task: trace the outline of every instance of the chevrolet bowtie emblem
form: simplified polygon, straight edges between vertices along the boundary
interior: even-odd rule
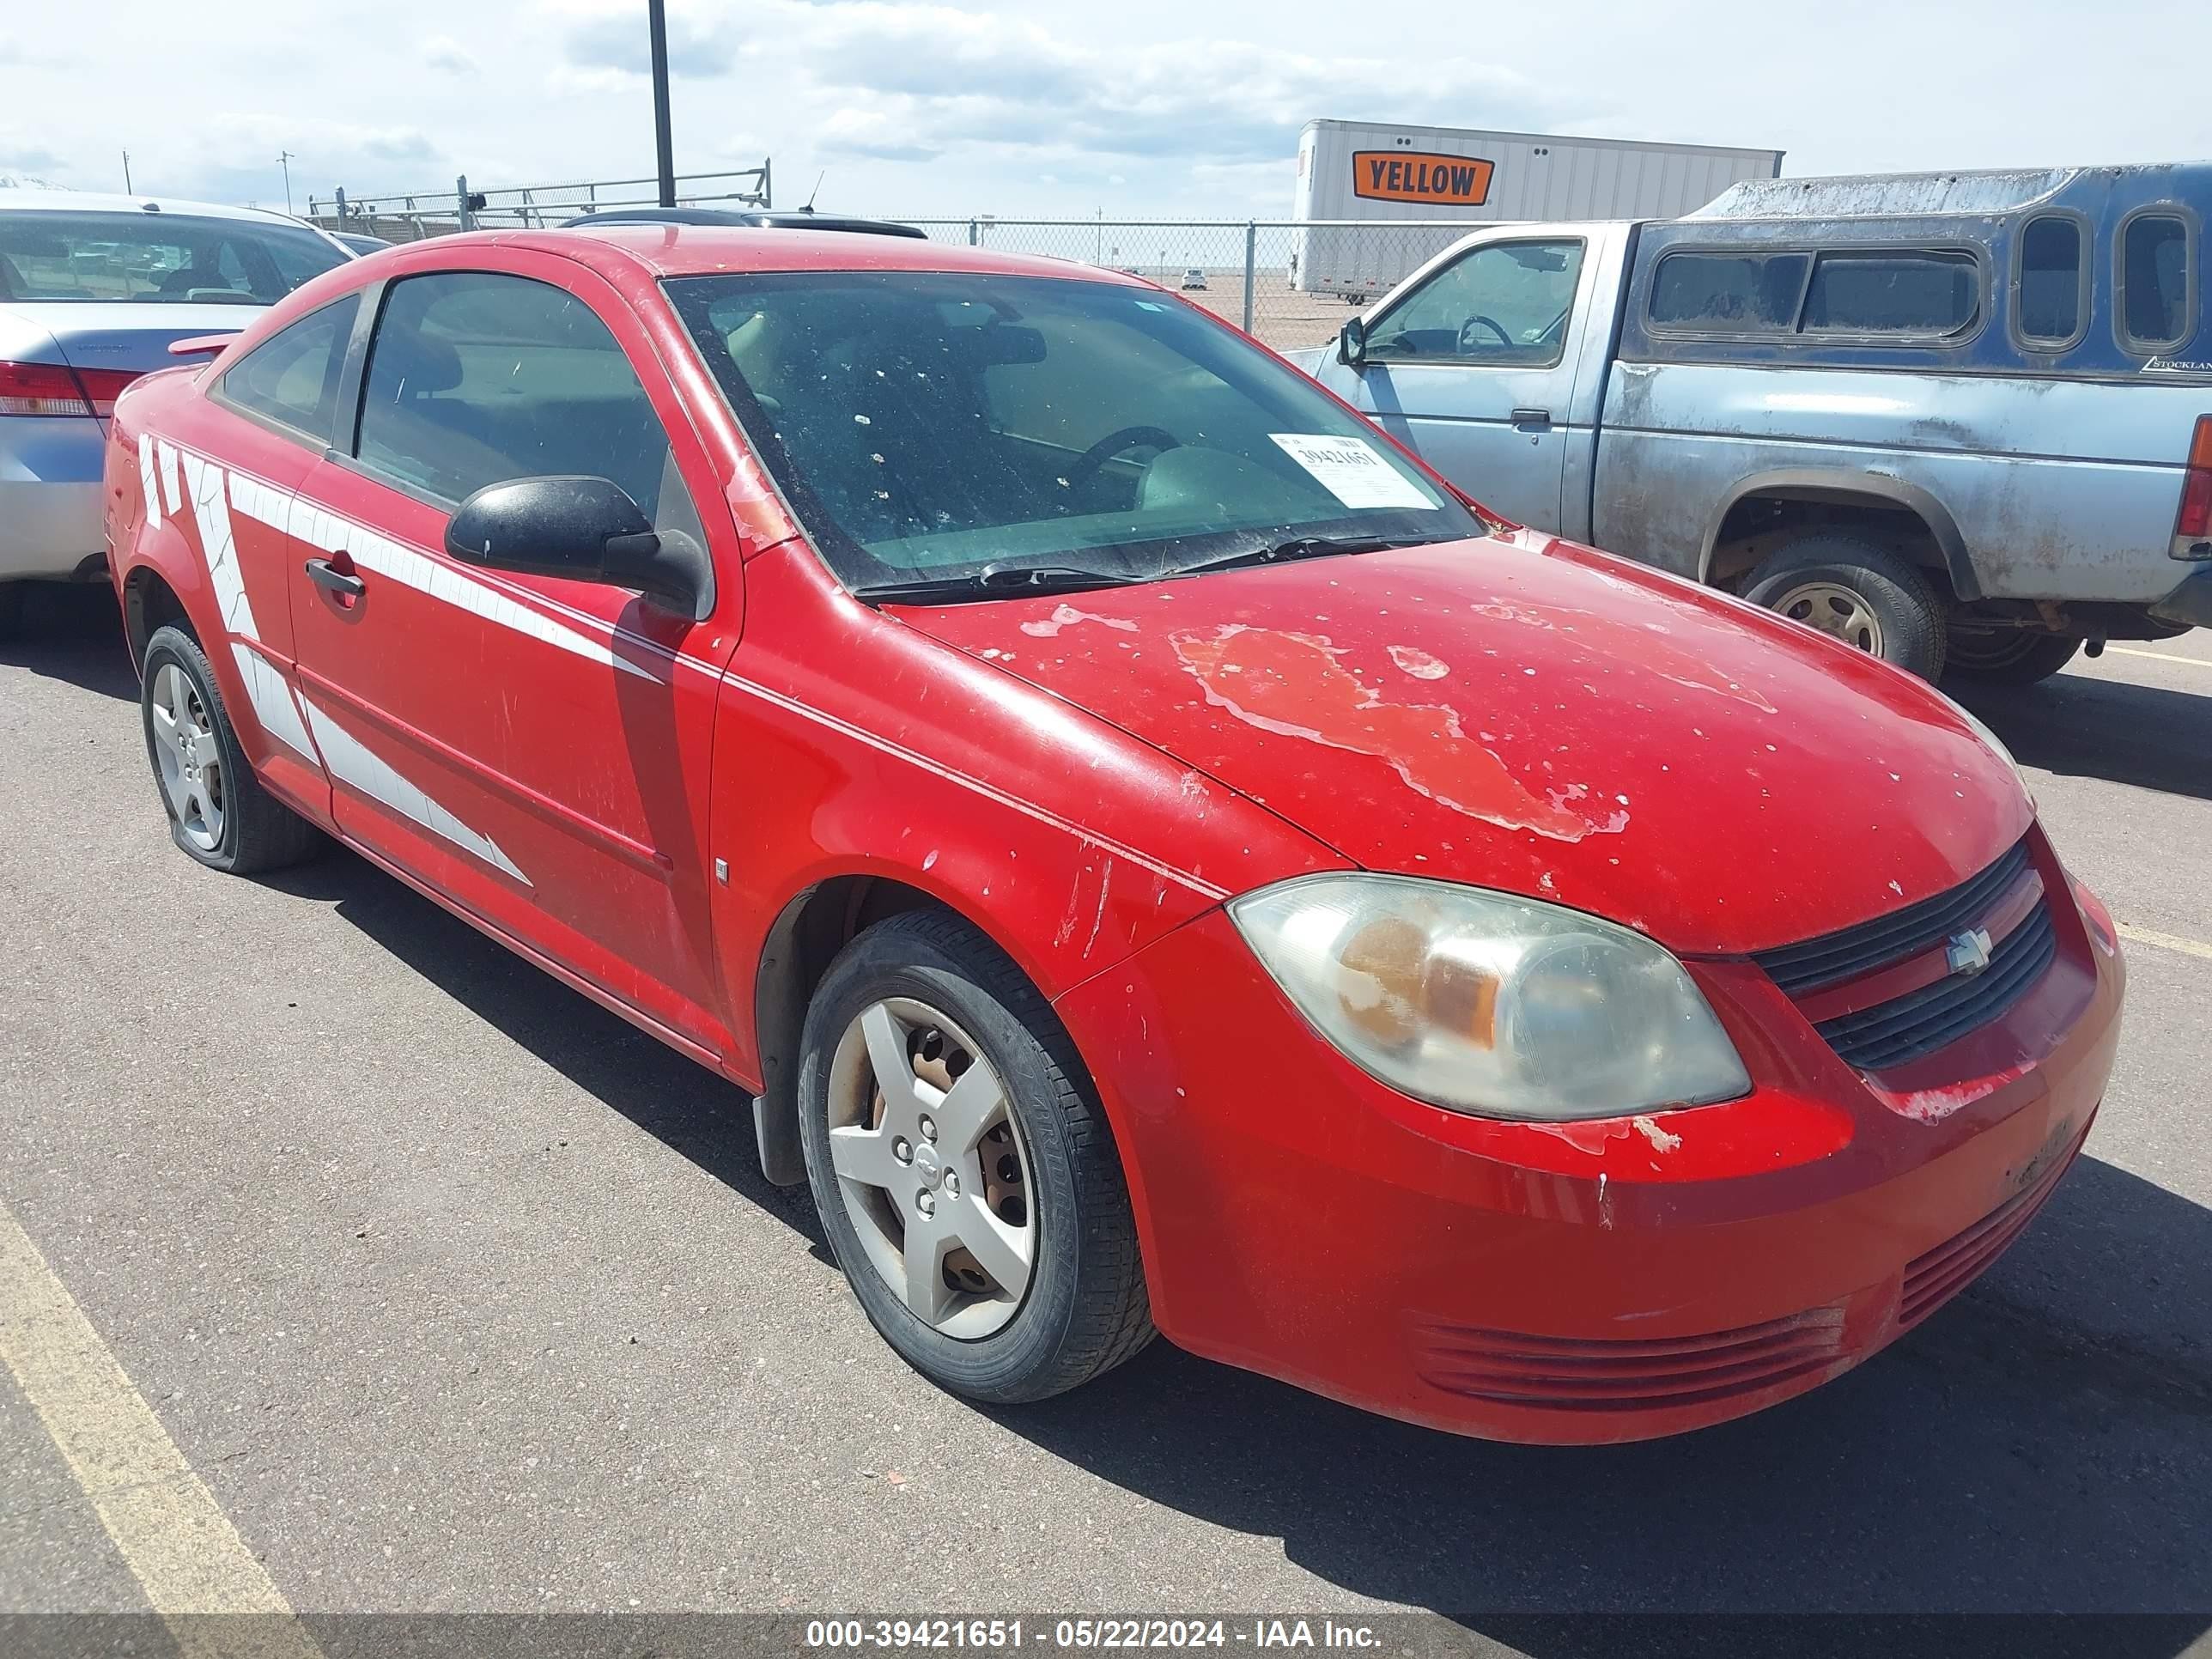
[[[1990,966],[1993,947],[1991,938],[1987,930],[1977,928],[1954,935],[1947,941],[1947,964],[1950,974],[1969,977],[1979,975]]]

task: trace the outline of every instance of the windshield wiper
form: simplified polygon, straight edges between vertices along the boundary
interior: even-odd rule
[[[1070,592],[1128,584],[1142,579],[1127,574],[1058,565],[992,565],[959,574],[860,585],[852,589],[856,598],[876,603],[921,603]]]
[[[1181,567],[1164,574],[1181,575],[1328,556],[1366,553],[1425,544],[1448,538],[1418,538],[1330,537],[1299,537],[1278,543],[1243,550]]]

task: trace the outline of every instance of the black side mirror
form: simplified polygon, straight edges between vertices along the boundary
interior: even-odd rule
[[[1356,315],[1346,319],[1340,331],[1337,354],[1338,361],[1346,366],[1358,367],[1364,362],[1366,353],[1366,325],[1364,319]]]
[[[556,474],[495,483],[475,491],[450,517],[444,537],[447,554],[459,562],[524,574],[560,577],[632,588],[667,609],[702,621],[712,609],[712,562],[696,539],[680,532],[656,533],[638,505],[619,486],[602,477]]]

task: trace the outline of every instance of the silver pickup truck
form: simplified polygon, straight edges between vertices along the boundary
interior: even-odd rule
[[[2027,683],[2056,673],[2085,642],[2163,638],[2212,622],[2212,343],[2200,329],[2212,164],[1748,181],[1680,221],[1494,225],[1440,254],[1301,365],[1417,449],[1449,478],[1503,514],[1744,595],[1920,673]]]

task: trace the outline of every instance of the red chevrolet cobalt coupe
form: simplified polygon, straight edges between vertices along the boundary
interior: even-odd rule
[[[2011,760],[1972,719],[1917,680],[1777,617],[1494,519],[1270,352],[1154,285],[1109,272],[901,239],[637,225],[450,239],[374,255],[310,282],[207,360],[143,379],[121,398],[108,451],[108,526],[158,790],[183,853],[218,870],[266,871],[335,838],[750,1093],[767,1176],[806,1182],[866,1314],[914,1368],[979,1401],[1034,1401],[1096,1376],[1152,1335],[1406,1419],[1508,1440],[1620,1441],[1716,1423],[1815,1387],[1928,1316],[2017,1237],[2082,1143],[2112,1061],[2124,979],[2111,921],[2049,846]]]

